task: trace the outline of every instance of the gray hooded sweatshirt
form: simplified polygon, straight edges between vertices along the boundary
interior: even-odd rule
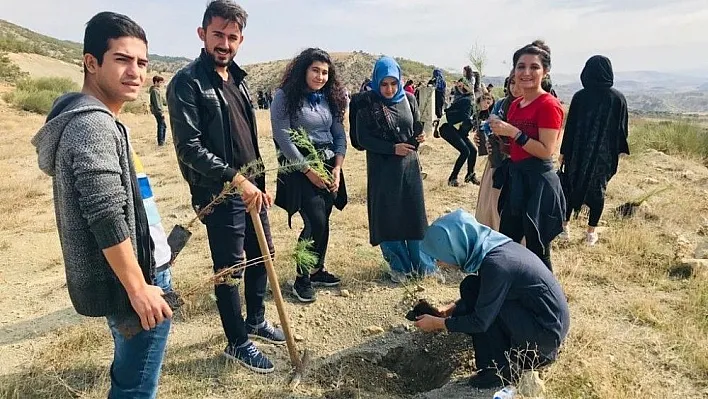
[[[127,130],[100,101],[91,96],[79,93],[68,93],[56,100],[45,124],[32,140],[38,155],[39,168],[45,173],[52,177],[56,221],[64,259],[68,290],[73,306],[79,314],[95,317],[131,313],[132,309],[127,293],[108,263],[101,250],[117,245],[130,237],[136,257],[140,246],[140,232],[136,232],[136,203],[132,162]],[[144,277],[149,281],[154,270],[140,262]]]

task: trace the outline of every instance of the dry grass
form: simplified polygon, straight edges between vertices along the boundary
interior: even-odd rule
[[[633,398],[698,397],[708,393],[708,282],[670,277],[669,271],[701,238],[698,233],[708,212],[708,170],[698,163],[653,153],[638,153],[622,161],[620,172],[609,185],[608,204],[599,247],[587,248],[581,242],[584,220],[572,221],[573,242],[556,246],[553,256],[557,272],[569,299],[572,313],[571,333],[558,361],[546,374],[550,398]],[[105,397],[108,382],[107,370],[112,354],[112,343],[104,321],[83,319],[69,327],[33,333],[41,318],[69,307],[62,268],[55,261],[62,258],[53,222],[50,180],[38,172],[34,151],[28,141],[43,122],[41,117],[9,110],[0,103],[0,173],[7,177],[0,182],[2,280],[11,290],[0,290],[0,397],[25,398]],[[305,307],[288,300],[287,306],[296,332],[305,338],[304,344],[318,360],[368,341],[360,329],[373,324],[385,327],[403,322],[405,291],[382,281],[383,263],[378,249],[368,245],[364,154],[351,149],[344,169],[351,202],[343,212],[335,211],[332,220],[333,231],[327,261],[330,269],[341,275],[353,298],[322,294],[315,304]],[[282,349],[263,345],[263,350],[275,361],[279,372],[263,378],[225,362],[218,356],[225,342],[209,286],[191,296],[183,314],[175,321],[163,370],[160,392],[161,398],[208,397],[288,397],[283,382],[287,373],[287,353]],[[132,130],[133,143],[150,176],[166,230],[191,218],[188,190],[179,173],[170,140],[165,148],[156,147],[154,119],[149,115],[126,115],[122,119]],[[444,185],[455,155],[443,141],[434,140],[432,154],[424,156],[426,203],[430,220],[457,206],[473,211],[476,200],[476,187],[451,188]],[[176,287],[187,291],[211,275],[211,262],[204,229],[199,227],[173,270]],[[288,229],[285,212],[274,208],[269,214],[277,253],[276,266],[283,282],[294,277],[294,266],[289,256],[303,222],[295,215],[292,229]],[[629,221],[616,220],[609,209],[656,187],[644,180],[648,176],[675,187],[650,199],[639,216]],[[259,111],[260,144],[267,165],[276,166],[268,116]],[[457,289],[454,281],[444,284],[427,281],[422,284],[427,295],[438,302],[454,299]],[[324,390],[307,380],[299,392],[300,397],[320,397]],[[24,324],[31,326],[11,336],[5,329]],[[275,189],[275,175],[268,175],[268,189]],[[267,302],[268,315],[277,317],[271,300]],[[480,174],[485,160],[479,160]]]

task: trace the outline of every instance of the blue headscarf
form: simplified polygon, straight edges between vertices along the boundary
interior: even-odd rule
[[[446,83],[442,73],[442,70],[438,69],[434,69],[433,74],[433,78],[435,79],[436,85],[436,90],[439,91],[445,91],[446,89]]]
[[[401,102],[405,97],[405,93],[401,79],[401,70],[399,65],[392,57],[383,56],[377,60],[374,66],[371,85],[373,90],[382,98],[384,103],[389,105]],[[398,80],[398,89],[393,98],[389,99],[385,98],[381,93],[380,86],[383,80],[388,77],[392,77]]]
[[[458,265],[464,272],[469,274],[477,272],[485,256],[494,248],[511,241],[508,237],[480,223],[470,214],[461,209],[438,218],[426,231],[422,244],[422,251],[433,258],[449,264]]]

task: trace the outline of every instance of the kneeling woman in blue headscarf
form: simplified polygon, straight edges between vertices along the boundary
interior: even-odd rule
[[[552,273],[535,254],[507,237],[477,222],[471,214],[458,210],[438,219],[427,230],[422,245],[423,251],[437,260],[440,267],[458,267],[469,274],[460,285],[461,300],[439,310],[443,317],[426,315],[419,317],[416,326],[425,331],[446,331],[466,333],[472,336],[477,372],[469,382],[476,388],[492,388],[503,384],[502,378],[512,382],[521,370],[511,368],[537,368],[553,363],[569,329],[570,319],[567,301],[559,283]]]

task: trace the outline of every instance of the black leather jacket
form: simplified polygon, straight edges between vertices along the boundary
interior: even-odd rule
[[[189,185],[193,195],[208,192],[212,194],[220,192],[224,183],[231,181],[237,172],[232,166],[233,156],[233,143],[230,130],[231,126],[227,103],[223,94],[223,80],[214,69],[215,65],[211,57],[202,49],[201,56],[177,72],[167,87],[167,99],[173,140],[181,173]],[[261,159],[257,138],[257,129],[250,95],[245,82],[246,72],[232,62],[228,68],[235,81],[251,106],[249,118],[251,122],[252,137],[257,158]],[[265,192],[265,176],[261,175],[253,181],[261,190]]]

